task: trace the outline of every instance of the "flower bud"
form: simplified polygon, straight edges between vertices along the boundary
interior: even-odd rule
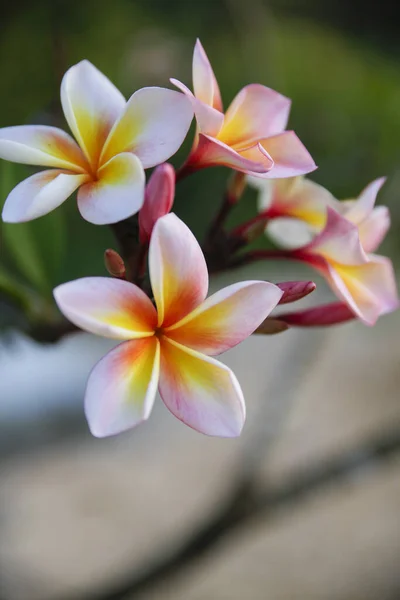
[[[332,303],[296,312],[280,314],[278,319],[289,326],[299,326],[303,327],[318,326],[329,326],[339,324],[354,319],[355,315],[344,302],[335,302]]]
[[[139,213],[139,223],[140,239],[142,243],[149,242],[154,225],[159,218],[169,213],[172,207],[175,193],[175,171],[172,165],[165,163],[158,166],[152,174],[146,186],[144,203]]]
[[[297,301],[303,298],[308,295],[316,289],[316,284],[311,281],[296,281],[292,282],[286,282],[275,284],[284,292],[280,300],[279,304],[285,304]]]
[[[105,266],[110,275],[117,278],[123,279],[125,278],[126,270],[124,262],[120,255],[116,251],[112,249],[107,249],[104,254],[104,258]]]

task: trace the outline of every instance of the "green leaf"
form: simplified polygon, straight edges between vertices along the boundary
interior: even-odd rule
[[[5,244],[11,259],[20,272],[28,282],[32,284],[39,291],[47,294],[49,290],[50,286],[38,248],[38,244],[33,231],[34,226],[30,223],[13,224],[3,223],[1,229],[1,245]],[[20,180],[18,170],[14,164],[1,161],[0,166],[0,183],[1,197],[5,199],[10,191]]]
[[[0,293],[9,299],[15,304],[21,308],[26,312],[29,312],[30,302],[29,292],[7,272],[4,268],[0,266]]]

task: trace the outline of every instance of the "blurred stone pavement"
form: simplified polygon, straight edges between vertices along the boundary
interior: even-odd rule
[[[287,480],[298,471],[351,448],[371,436],[400,427],[400,313],[384,317],[373,330],[357,323],[321,331],[294,330],[274,337],[253,337],[222,357],[236,372],[247,399],[248,420],[242,436],[239,440],[222,440],[203,437],[176,421],[158,400],[150,420],[133,432],[103,441],[92,438],[85,429],[80,397],[74,407],[83,432],[33,449],[22,444],[20,452],[4,456],[0,466],[0,588],[2,600],[53,600],[85,596],[85,590],[100,590],[123,575],[141,568],[196,529],[226,495],[238,469],[242,468],[252,451],[262,451],[260,478],[271,487]],[[140,600],[393,600],[400,597],[400,452],[397,459],[392,458],[322,489],[294,505],[274,512],[272,518],[262,517],[229,535],[212,551],[161,587],[140,595]],[[79,348],[91,347],[90,364],[110,345],[81,334],[62,340],[63,353],[79,356]],[[69,371],[65,369],[60,381],[65,388]],[[85,378],[75,385],[82,395]],[[12,435],[23,436],[20,428]],[[84,372],[90,367],[83,361]]]

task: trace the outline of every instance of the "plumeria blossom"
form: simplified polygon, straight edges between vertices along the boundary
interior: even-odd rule
[[[219,87],[208,58],[199,40],[196,41],[193,58],[193,94],[182,82],[171,78],[172,83],[185,93],[192,103],[197,121],[197,130],[193,148],[186,164],[186,169],[195,170],[209,166],[222,165],[241,171],[256,174],[262,177],[282,178],[311,172],[317,167],[310,155],[293,131],[285,131],[289,115],[291,103],[289,99],[263,85],[255,84],[248,85],[241,90],[224,114]]]
[[[390,216],[387,206],[375,206],[377,195],[386,180],[384,177],[372,181],[361,193],[357,199],[342,201],[337,200],[327,189],[305,177],[299,177],[276,180],[264,180],[254,177],[247,177],[247,182],[258,190],[258,198],[259,220],[265,217],[267,234],[273,238],[279,245],[289,248],[301,247],[312,240],[314,236],[322,231],[326,224],[328,207],[332,208],[358,227],[361,244],[366,252],[373,252],[380,245],[390,226]]]
[[[157,220],[171,211],[175,194],[175,171],[172,165],[165,163],[156,168],[152,174],[146,186],[144,203],[139,213],[139,224],[140,238],[143,243],[149,242],[153,228]]]
[[[7,198],[3,211],[3,220],[9,222],[27,221],[45,215],[63,202],[78,189],[78,206],[83,218],[95,224],[113,223],[125,219],[138,211],[143,204],[145,180],[144,169],[162,163],[176,152],[185,138],[193,116],[193,108],[184,95],[172,90],[155,87],[143,88],[134,93],[128,102],[108,78],[85,59],[67,71],[61,83],[61,102],[66,120],[75,138],[56,127],[33,125],[0,128],[0,158],[15,162],[52,168],[36,174],[17,185]]]
[[[361,242],[357,226],[328,206],[327,213],[327,221],[324,229],[311,243],[291,253],[292,257],[310,264],[323,274],[337,296],[348,306],[355,316],[368,325],[373,325],[380,315],[393,311],[398,307],[399,302],[392,263],[388,258],[373,254],[366,254]],[[374,244],[367,244],[374,249]]]
[[[275,285],[259,281],[246,281],[228,286],[206,299],[208,287],[208,273],[204,257],[197,241],[186,225],[172,213],[158,219],[152,234],[149,251],[149,272],[156,306],[141,289],[127,281],[97,277],[85,278],[60,285],[53,293],[60,309],[75,325],[94,333],[124,341],[102,359],[93,369],[88,381],[85,400],[86,415],[93,434],[100,437],[114,434],[132,427],[149,417],[158,388],[165,405],[177,418],[198,431],[210,435],[233,437],[239,435],[245,421],[245,405],[239,383],[230,369],[213,358],[244,340],[257,328],[279,301],[283,292]]]

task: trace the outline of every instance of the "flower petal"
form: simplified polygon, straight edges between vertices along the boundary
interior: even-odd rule
[[[135,285],[126,281],[103,277],[87,277],[68,282],[57,287],[53,293],[58,306],[62,313],[73,323],[83,329],[95,334],[115,339],[132,339],[152,336],[157,323],[157,317],[155,309],[147,295]]]
[[[141,89],[134,93],[128,102],[125,110],[114,126],[105,144],[101,158],[102,165],[116,154],[123,152],[131,152],[137,155],[146,169],[166,161],[178,150],[185,138],[190,126],[193,116],[193,110],[190,102],[184,94],[168,89],[156,87],[149,87]]]
[[[328,267],[328,280],[336,293],[366,325],[374,325],[379,316],[395,310],[399,305],[395,277],[391,261],[385,257],[374,255],[369,255],[369,261],[364,264],[355,266],[337,265]]]
[[[70,135],[60,129],[48,126],[32,125],[9,127],[0,129],[0,158],[17,163],[52,167],[71,170],[78,173],[84,173],[87,167],[87,163],[82,151]]]
[[[224,119],[224,115],[218,110],[196,98],[190,90],[181,82],[171,77],[170,82],[183,92],[190,101],[192,105],[200,132],[212,136],[217,136],[223,125]]]
[[[165,330],[165,334],[170,338],[181,344],[208,355],[217,355],[233,347],[251,335],[278,303],[283,294],[282,290],[270,283],[259,281],[245,281],[228,286],[211,296],[195,310],[178,323]]]
[[[193,87],[195,96],[201,101],[217,110],[221,112],[223,111],[221,96],[218,84],[212,68],[205,51],[199,39],[197,39],[195,46],[193,57]]]
[[[204,256],[197,240],[188,227],[175,214],[171,213],[157,220],[152,234],[149,251],[149,265],[150,279],[154,296],[158,311],[158,325],[165,327],[171,325],[184,317],[198,306],[205,299],[208,289],[208,272]]]
[[[156,168],[153,172],[146,186],[144,203],[139,213],[139,224],[140,234],[142,242],[146,242],[150,240],[151,234],[156,221],[161,217],[169,213],[173,204],[175,192],[175,171],[172,165],[168,163],[164,163]]]
[[[345,265],[358,265],[369,261],[361,245],[357,226],[353,224],[330,207],[327,207],[327,222],[323,231],[318,235],[314,239],[304,250],[321,256],[329,261],[333,261]]]
[[[247,147],[265,138],[279,134],[285,129],[289,116],[291,101],[287,98],[271,89],[259,84],[250,84],[242,89],[232,102],[225,115],[224,125],[219,135],[219,139],[230,146]]]
[[[264,173],[273,167],[273,161],[258,144],[253,147],[239,153],[215,138],[200,133],[198,137],[198,145],[189,160],[189,164],[201,168],[212,166],[224,166],[244,172],[259,173]]]
[[[267,173],[261,176],[271,178],[283,178],[292,177],[305,174],[314,171],[317,167],[311,156],[296,134],[292,131],[286,131],[278,135],[260,140],[260,143],[272,158],[274,162],[274,167]]]
[[[124,109],[126,102],[123,96],[107,77],[101,73],[98,69],[87,60],[83,60],[69,69],[64,76],[61,85],[61,101],[65,117],[71,130],[85,154],[93,169],[97,168],[99,157],[104,143],[113,125]]]
[[[390,227],[391,220],[389,210],[386,206],[379,206],[374,208],[370,215],[358,226],[360,241],[363,247],[366,252],[374,252],[379,247]]]
[[[371,214],[374,207],[377,195],[386,180],[386,177],[382,177],[370,183],[363,191],[360,195],[357,200],[345,203],[349,208],[344,213],[345,217],[352,222],[358,225]]]
[[[91,432],[97,437],[103,437],[113,435],[134,427],[148,418],[152,409],[158,385],[160,359],[160,344],[154,336],[150,338],[129,341],[122,343],[100,360],[93,369],[89,377],[85,397],[85,411]]]
[[[167,338],[161,338],[161,363],[159,388],[160,394],[167,408],[180,420],[192,428],[207,435],[225,437],[237,437],[241,432],[245,419],[245,404],[240,386],[234,374],[229,368],[217,361],[183,346]]]
[[[89,222],[100,225],[118,222],[138,212],[143,204],[145,189],[145,174],[140,160],[134,155],[127,153],[122,153],[113,158],[99,169],[97,174],[98,180],[88,183],[80,188],[78,195],[78,205],[81,215]]]
[[[293,217],[279,217],[271,219],[267,224],[266,229],[267,236],[271,238],[273,242],[283,248],[290,250],[295,250],[303,247],[311,242],[315,237],[315,233],[311,227],[305,222]]]
[[[13,223],[28,221],[44,215],[61,205],[76,189],[87,181],[90,176],[82,174],[75,174],[68,172],[53,169],[37,173],[26,179],[17,185],[8,196],[4,205],[2,215],[3,221]]]

